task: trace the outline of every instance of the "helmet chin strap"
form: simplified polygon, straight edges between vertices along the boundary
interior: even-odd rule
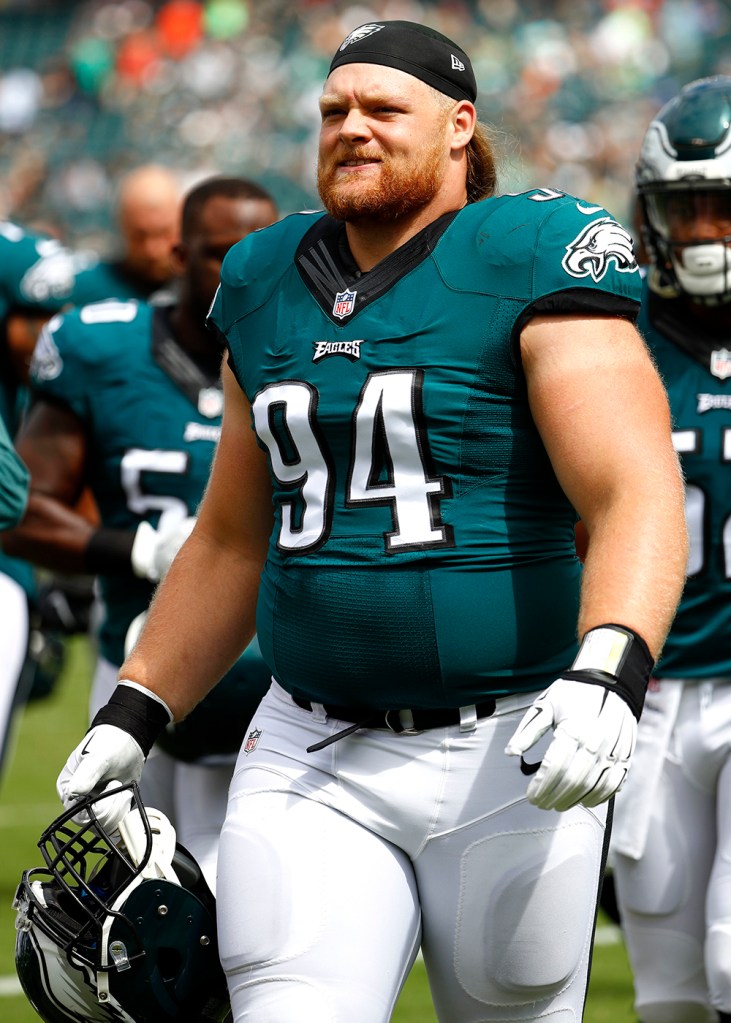
[[[118,825],[120,836],[132,861],[141,871],[125,889],[110,908],[115,911],[126,901],[132,891],[145,880],[165,879],[179,885],[179,879],[172,866],[176,845],[176,831],[162,811],[149,807],[145,809],[151,833],[151,844],[139,809],[134,805]],[[109,969],[115,969],[120,973],[131,967],[125,946],[122,941],[109,942],[114,916],[108,915],[102,927],[100,966],[96,976],[98,1001],[102,1004],[108,1002],[110,997],[109,980]]]
[[[140,811],[134,806],[118,825],[120,835],[128,852],[136,867],[142,867],[140,879],[155,879],[162,878],[178,884],[179,880],[172,866],[176,843],[176,834],[174,828],[166,816],[159,810],[149,807],[145,808],[152,835],[152,847],[148,854],[148,841],[147,834]],[[124,894],[126,898],[129,893],[129,888]]]

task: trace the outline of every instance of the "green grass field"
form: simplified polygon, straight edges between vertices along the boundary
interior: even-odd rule
[[[33,1023],[38,1017],[20,991],[14,971],[14,917],[11,902],[23,869],[40,863],[35,843],[41,831],[61,810],[55,791],[55,779],[69,751],[82,734],[86,724],[86,706],[92,664],[88,645],[83,638],[69,641],[64,672],[52,696],[27,707],[16,730],[10,758],[0,788],[0,1020],[4,1023]],[[631,978],[623,945],[616,941],[597,942],[585,1023],[633,1023]],[[423,966],[419,961],[409,977],[394,1014],[393,1023],[435,1023]],[[599,933],[604,936],[608,929],[603,924]]]

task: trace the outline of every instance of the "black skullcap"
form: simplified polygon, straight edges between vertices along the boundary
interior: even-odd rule
[[[341,65],[352,63],[370,63],[384,65],[401,70],[423,81],[437,90],[456,99],[467,99],[475,103],[477,92],[476,82],[470,59],[462,48],[441,33],[420,24],[399,20],[369,22],[355,29],[345,38],[332,60],[329,73]]]

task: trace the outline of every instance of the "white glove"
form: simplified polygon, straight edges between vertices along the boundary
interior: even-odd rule
[[[196,518],[191,516],[167,525],[163,517],[157,530],[147,521],[141,522],[136,531],[131,553],[131,563],[135,575],[156,583],[163,579],[178,552],[194,528]]]
[[[528,785],[527,799],[541,809],[565,810],[580,803],[588,807],[595,806],[613,796],[624,782],[636,741],[637,723],[634,715],[624,699],[605,686],[558,678],[534,701],[509,741],[505,751],[509,755],[523,755],[553,726],[554,736],[535,775]]]
[[[91,728],[70,755],[57,780],[56,786],[58,794],[65,808],[69,809],[80,800],[114,787],[131,782],[139,783],[145,759],[142,749],[130,734],[117,726],[108,724],[100,724]],[[131,798],[128,792],[104,799],[94,805],[94,811],[105,828],[112,831],[129,810]]]

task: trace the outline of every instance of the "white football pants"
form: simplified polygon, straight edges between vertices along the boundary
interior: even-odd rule
[[[505,756],[504,747],[532,699],[531,695],[499,699],[497,712],[463,733],[458,725],[400,736],[385,730],[362,730],[310,755],[305,748],[347,725],[298,707],[275,683],[256,712],[235,770],[219,854],[218,893],[219,941],[236,1023],[386,1023],[421,944],[438,1017],[444,1023],[549,1020],[553,1023],[575,1023],[582,1018],[602,863],[607,806],[559,812],[536,809],[524,799],[527,782],[518,758]],[[538,761],[550,737],[525,759]]]
[[[614,874],[623,927],[635,980],[635,1006],[642,1023],[716,1023],[717,1009],[731,1015],[731,678],[703,681],[661,680],[649,691],[638,734],[638,743],[626,787],[618,794],[616,807],[618,836],[644,825],[643,846],[637,859],[613,847]],[[650,749],[653,725],[663,716],[665,704],[673,705],[674,725],[664,748]],[[652,792],[637,793],[637,787],[646,785],[652,777]],[[645,800],[643,820],[625,820],[626,815],[642,813]]]
[[[227,806],[228,790],[235,762],[234,756],[214,765],[179,761],[154,745],[145,764],[140,785],[140,793],[144,804],[162,811],[175,827],[177,839],[197,861],[212,892],[216,894],[216,870],[219,840]],[[117,683],[119,668],[100,657],[95,671],[90,702],[90,719],[107,702]]]
[[[4,765],[12,740],[12,720],[21,673],[27,654],[29,634],[29,619],[28,598],[23,588],[13,579],[0,572],[0,768]]]

